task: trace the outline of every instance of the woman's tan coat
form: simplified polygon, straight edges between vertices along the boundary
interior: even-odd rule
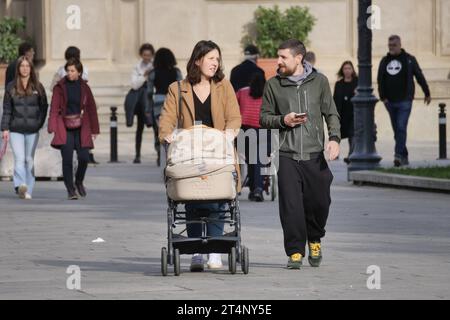
[[[179,98],[177,81],[170,85],[168,94],[167,94],[160,118],[159,131],[159,138],[162,143],[165,137],[169,136],[177,127],[181,129],[186,129],[195,125],[195,110],[193,93],[191,84],[185,79],[181,83],[181,117],[178,117],[179,109],[178,104]],[[230,129],[236,130],[236,135],[241,126],[241,118],[239,106],[237,100],[236,95],[230,82],[225,79],[217,83],[211,82],[211,111],[214,128],[223,131]]]
[[[192,85],[186,79],[180,82],[181,90],[181,116],[179,116],[179,91],[177,81],[170,85],[168,91],[160,118],[159,129],[159,138],[162,143],[167,136],[171,135],[176,128],[187,129],[195,125],[195,109]],[[241,127],[241,115],[235,92],[231,84],[228,80],[224,79],[217,83],[211,81],[211,111],[214,128],[223,131],[229,129],[233,130],[234,135],[237,136]],[[240,181],[237,188],[240,190]],[[239,169],[238,174],[240,179]]]

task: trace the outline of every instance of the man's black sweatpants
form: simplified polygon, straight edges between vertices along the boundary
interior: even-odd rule
[[[295,253],[300,253],[305,257],[305,249],[307,241],[313,242],[318,241],[325,236],[325,227],[327,220],[331,202],[330,193],[330,188],[333,178],[332,174],[322,152],[313,159],[305,161],[297,161],[286,157],[280,156],[278,175],[279,197],[279,212],[284,235],[284,243],[286,254],[289,256]]]

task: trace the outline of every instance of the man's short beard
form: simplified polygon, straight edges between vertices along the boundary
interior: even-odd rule
[[[283,72],[280,71],[281,69],[281,67],[279,67],[279,69],[278,69],[280,74],[286,77],[292,76],[295,72],[295,70],[290,70],[286,67],[283,68],[287,71]]]

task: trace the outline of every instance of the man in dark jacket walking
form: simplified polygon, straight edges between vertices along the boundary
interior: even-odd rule
[[[233,68],[230,75],[230,81],[236,93],[240,89],[249,86],[253,74],[258,73],[262,74],[264,77],[264,70],[257,66],[257,60],[259,53],[259,51],[257,47],[253,45],[249,45],[244,49],[245,60],[240,64]]]
[[[328,79],[322,74],[317,72],[304,58],[306,49],[303,43],[295,39],[290,39],[281,44],[278,51],[278,75],[267,82],[264,94],[260,117],[260,123],[263,128],[280,129],[279,164],[278,174],[279,182],[279,210],[284,236],[285,251],[289,258],[287,268],[298,270],[301,266],[307,240],[309,249],[309,262],[311,266],[318,267],[322,259],[321,239],[325,234],[325,227],[328,216],[330,203],[330,188],[333,176],[329,169],[323,153],[325,148],[328,152],[330,160],[336,159],[339,154],[340,132],[340,119],[332,97]],[[324,136],[323,117],[327,123],[329,135],[329,144],[324,147]]]
[[[380,62],[378,73],[378,87],[380,100],[383,101],[389,113],[394,133],[395,143],[395,147],[394,166],[408,165],[408,151],[406,146],[407,134],[407,127],[415,91],[414,78],[415,76],[425,95],[424,101],[428,106],[431,102],[430,89],[415,57],[406,52],[401,46],[401,38],[397,35],[391,35],[388,41],[389,52]]]
[[[25,42],[20,45],[18,49],[18,53],[19,57],[25,56],[32,62],[33,62],[35,53],[35,51],[33,47],[30,43]],[[15,76],[16,69],[17,63],[17,59],[16,59],[8,65],[5,76],[5,92],[7,89],[8,84],[14,80]]]

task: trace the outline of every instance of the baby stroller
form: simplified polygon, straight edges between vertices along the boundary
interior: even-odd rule
[[[276,171],[273,169],[271,163],[268,164],[264,166],[264,171],[265,173],[263,177],[263,190],[266,195],[270,196],[271,201],[275,201],[277,197],[278,193],[278,180]],[[242,184],[242,188],[246,187],[250,187],[250,180],[248,174],[246,174],[244,179],[243,180]],[[241,172],[247,171],[242,169],[244,169],[245,162],[241,167]]]
[[[262,163],[261,171],[263,183],[263,192],[268,196],[270,196],[270,200],[274,202],[277,197],[278,193],[278,183],[276,165],[272,163],[276,153],[272,149],[271,132],[269,129],[267,132],[267,139],[258,139],[258,143],[263,150],[267,150],[267,156]],[[246,154],[249,150],[240,150],[239,148],[239,153],[241,168],[242,177],[246,177],[242,181],[241,188],[250,187],[250,180],[248,166],[246,162]],[[249,143],[247,140],[244,145],[245,149],[249,148]]]
[[[164,277],[168,274],[168,265],[174,265],[174,275],[179,276],[181,272],[180,259],[181,254],[198,254],[217,253],[228,254],[228,268],[231,274],[235,274],[238,262],[244,274],[249,274],[249,250],[241,244],[241,228],[239,204],[237,197],[237,183],[236,160],[233,142],[228,140],[221,131],[203,126],[195,126],[191,129],[180,131],[167,150],[167,164],[165,170],[165,179],[168,205],[167,214],[167,247],[161,248],[161,271]],[[187,204],[209,204],[212,203],[221,203],[223,210],[213,212],[222,214],[222,219],[210,219],[211,210],[197,212],[198,219],[192,220],[187,220],[187,212],[182,207]],[[227,230],[220,236],[207,236],[207,224],[221,221],[225,223]],[[195,238],[187,236],[187,225],[196,223],[201,225],[201,236]]]

